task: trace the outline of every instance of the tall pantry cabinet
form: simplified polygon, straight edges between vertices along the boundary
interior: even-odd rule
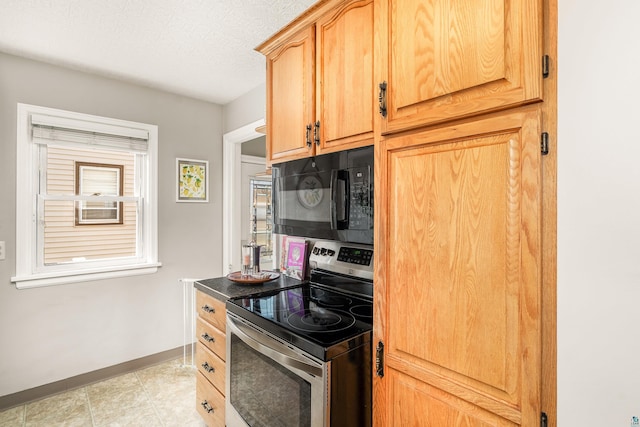
[[[439,0],[376,0],[376,78],[380,85],[380,120],[376,128],[375,213],[374,346],[377,350],[374,383],[374,421],[376,426],[530,426],[542,424],[542,156],[540,142],[543,129],[543,1],[519,0],[456,1]]]

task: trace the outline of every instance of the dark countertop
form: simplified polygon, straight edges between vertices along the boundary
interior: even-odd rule
[[[294,286],[304,282],[281,274],[279,278],[260,284],[239,284],[230,280],[225,277],[198,280],[194,283],[196,288],[217,299],[224,302],[230,298],[239,297],[270,290]]]

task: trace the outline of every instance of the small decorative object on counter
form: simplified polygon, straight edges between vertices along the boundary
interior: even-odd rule
[[[262,245],[258,245],[253,241],[248,244],[242,244],[242,265],[241,274],[244,276],[254,276],[259,275],[260,271],[260,254]]]
[[[242,244],[242,265],[241,274],[244,276],[249,276],[253,274],[253,266],[252,259],[254,252],[253,242],[250,244]]]
[[[308,277],[307,270],[309,251],[309,241],[303,238],[289,236],[285,236],[285,241],[284,262],[282,268],[283,273],[287,276],[298,279],[303,280]]]
[[[229,280],[239,284],[260,284],[276,279],[280,276],[280,273],[271,271],[262,271],[264,272],[259,272],[248,275],[245,275],[240,272],[236,272],[230,273],[226,276]]]

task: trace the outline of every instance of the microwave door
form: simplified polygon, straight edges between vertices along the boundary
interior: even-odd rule
[[[350,187],[349,182],[349,170],[332,170],[331,177],[331,226],[333,230],[344,230],[348,229],[349,225],[350,197],[349,191]]]

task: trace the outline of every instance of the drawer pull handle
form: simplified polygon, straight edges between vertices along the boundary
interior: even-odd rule
[[[205,305],[201,307],[203,311],[205,311],[207,313],[215,313],[215,308],[209,306],[205,304]]]
[[[203,339],[208,342],[211,343],[215,342],[215,338],[211,336],[207,335],[209,334],[205,332],[202,336]]]
[[[379,112],[383,118],[387,116],[387,85],[386,81],[383,81],[383,82],[379,84]]]
[[[209,363],[205,362],[201,365],[204,370],[209,373],[215,372],[215,368],[207,364]]]
[[[305,140],[307,147],[311,148],[312,144],[310,135],[311,133],[312,126],[311,124],[307,124],[306,127]]]
[[[210,413],[214,411],[214,409],[211,405],[210,407],[209,403],[205,400],[201,402],[201,406],[205,409],[207,413]]]

